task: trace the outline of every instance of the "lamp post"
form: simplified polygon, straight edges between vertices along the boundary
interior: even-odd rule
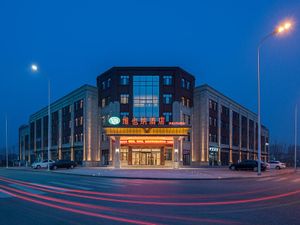
[[[51,126],[50,128],[51,120],[51,90],[51,86],[50,79],[48,79],[48,147],[47,151],[48,157],[47,157],[48,159],[47,170],[50,171],[50,161],[49,163],[50,157],[51,140]],[[36,64],[32,64],[31,66],[31,70],[34,72],[37,72],[38,70],[38,66]]]
[[[279,26],[278,28],[274,30],[270,33],[261,39],[261,40],[258,45],[257,50],[257,84],[258,104],[258,166],[257,175],[261,175],[261,117],[260,94],[260,49],[265,41],[271,37],[277,34],[279,34],[285,32],[291,28],[292,24],[289,22],[285,22],[284,24]]]
[[[6,137],[6,168],[8,168],[8,125],[7,116],[6,114],[5,123]]]
[[[298,108],[296,103],[295,110],[295,148],[294,152],[295,150],[294,155],[294,166],[296,172],[297,169],[297,112]]]

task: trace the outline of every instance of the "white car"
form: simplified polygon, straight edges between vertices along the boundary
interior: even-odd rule
[[[286,168],[286,164],[279,161],[271,161],[269,162],[270,168],[271,169],[281,169]]]
[[[44,160],[40,162],[35,162],[30,166],[34,169],[47,168],[48,166],[48,160]],[[54,163],[54,162],[53,160],[49,160],[49,163],[50,165]]]

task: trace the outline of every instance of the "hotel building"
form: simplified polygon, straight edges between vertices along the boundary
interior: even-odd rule
[[[51,104],[51,159],[67,159],[74,160],[85,166],[111,166],[116,168],[141,167],[166,167],[173,168],[206,165],[224,165],[244,159],[257,159],[257,115],[207,85],[195,86],[195,77],[179,67],[113,67],[97,77],[97,87],[85,85]],[[20,144],[20,158],[31,162],[47,158],[48,134],[48,122],[47,106],[30,116],[27,130],[29,142],[28,158],[24,152],[24,145]],[[267,161],[269,136],[268,130],[262,125],[262,159]],[[20,143],[25,143],[24,133],[20,127]]]

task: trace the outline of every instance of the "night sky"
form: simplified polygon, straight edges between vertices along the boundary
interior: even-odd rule
[[[18,144],[18,126],[28,122],[29,115],[47,105],[47,81],[50,77],[52,84],[52,100],[57,99],[84,84],[96,85],[96,76],[113,66],[179,66],[196,76],[197,85],[206,83],[253,111],[257,111],[257,44],[262,37],[270,32],[284,19],[293,19],[295,28],[289,33],[279,37],[274,37],[267,41],[262,49],[262,66],[261,70],[262,82],[262,122],[270,128],[271,142],[293,143],[294,108],[296,103],[300,104],[300,0],[269,1],[265,0],[238,1],[177,1],[147,0],[126,1],[74,0],[67,1],[59,0],[30,1],[0,0],[0,80],[1,107],[0,118],[0,148],[5,146],[5,114],[8,114],[9,136],[9,146]],[[30,63],[38,63],[40,72],[34,75],[30,70]]]

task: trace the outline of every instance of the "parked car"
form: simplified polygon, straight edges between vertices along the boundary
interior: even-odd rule
[[[270,166],[270,169],[281,169],[286,168],[286,164],[279,161],[271,161],[269,162]]]
[[[77,163],[75,161],[67,160],[59,160],[55,162],[50,166],[50,169],[56,170],[58,168],[65,168],[69,169],[70,168],[72,169],[77,166]]]
[[[39,162],[35,162],[30,166],[34,169],[36,169],[47,168],[48,166],[48,160],[44,160]],[[53,163],[55,162],[53,160],[49,160],[50,167]]]
[[[257,171],[258,169],[258,162],[255,160],[246,160],[242,161],[238,163],[231,164],[229,167],[229,169],[234,170],[248,170]],[[265,163],[261,163],[261,170],[264,171],[265,171],[267,167]]]

